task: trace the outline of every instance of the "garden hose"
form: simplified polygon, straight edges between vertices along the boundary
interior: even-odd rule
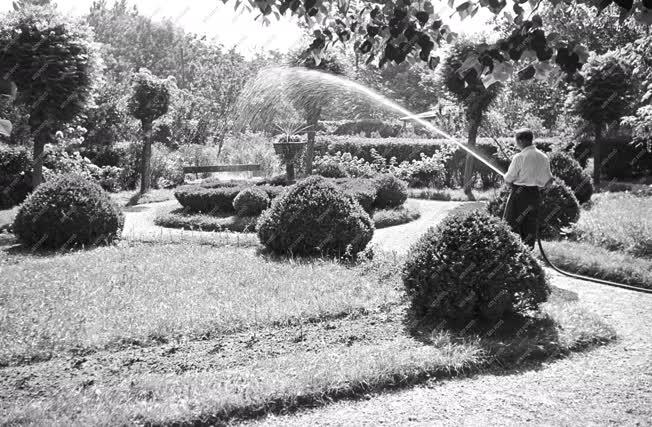
[[[539,249],[543,259],[552,269],[561,274],[572,278],[596,283],[609,286],[645,293],[652,293],[652,289],[643,288],[606,280],[596,278],[573,273],[564,270],[554,265],[547,256],[543,248],[541,237],[539,231],[539,215],[537,215],[536,230],[537,228],[537,240]]]

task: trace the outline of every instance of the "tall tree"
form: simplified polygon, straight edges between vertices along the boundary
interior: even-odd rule
[[[631,78],[631,67],[624,63],[615,53],[608,53],[594,58],[582,69],[583,83],[568,93],[567,104],[570,112],[578,115],[591,124],[594,132],[593,157],[594,164],[593,179],[596,186],[600,184],[602,166],[604,161],[602,157],[602,136],[606,127],[611,124],[618,123],[620,119],[629,113],[634,105],[634,88]]]
[[[57,13],[53,7],[49,6],[40,7],[27,5],[7,15],[1,24],[0,33],[0,74],[14,81],[18,88],[17,104],[25,106],[29,109],[29,124],[34,140],[33,186],[38,186],[42,181],[43,152],[45,144],[54,141],[53,134],[63,124],[72,120],[84,107],[90,95],[95,67],[91,32],[85,27],[74,23]]]
[[[482,68],[478,68],[475,61],[468,61],[466,58],[482,54],[477,44],[469,40],[460,39],[451,48],[450,52],[441,65],[440,70],[442,84],[464,107],[468,125],[468,135],[467,144],[472,150],[475,145],[478,133],[483,117],[499,93],[500,84],[494,84],[488,87],[484,85],[481,78]],[[472,191],[473,187],[474,157],[467,153],[465,164],[464,175],[464,190],[469,200],[475,200]]]

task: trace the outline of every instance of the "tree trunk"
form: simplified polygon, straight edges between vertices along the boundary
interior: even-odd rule
[[[34,139],[33,162],[32,186],[34,189],[43,182],[43,172],[44,148],[45,144],[49,141],[50,136],[48,131],[42,128],[36,135]]]
[[[309,112],[307,123],[310,127],[307,133],[307,142],[305,155],[304,174],[307,176],[312,174],[314,156],[315,140],[316,130],[321,112],[321,108],[316,108],[310,114]]]
[[[593,151],[594,162],[593,169],[593,176],[594,186],[597,188],[599,186],[600,182],[602,163],[602,155],[601,151],[602,139],[602,124],[595,124],[595,137]]]
[[[473,181],[474,163],[475,157],[468,153],[466,154],[463,183],[464,192],[470,201],[476,201],[472,191],[473,187]],[[476,144],[477,135],[480,123],[480,119],[472,119],[469,123],[469,129],[467,145],[473,148]]]
[[[143,139],[144,137],[141,164],[141,180],[140,193],[143,194],[149,190],[151,186],[151,155],[152,149],[151,145],[152,127],[152,122],[148,122],[142,121]]]

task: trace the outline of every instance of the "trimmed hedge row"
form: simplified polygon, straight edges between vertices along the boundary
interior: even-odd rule
[[[209,213],[212,212],[235,213],[235,209],[233,205],[234,200],[242,190],[249,188],[253,185],[244,181],[210,181],[197,185],[188,185],[179,187],[175,190],[174,195],[181,205],[190,211],[195,212]],[[270,200],[272,200],[284,191],[284,187],[278,186],[262,185],[256,187],[267,193]]]

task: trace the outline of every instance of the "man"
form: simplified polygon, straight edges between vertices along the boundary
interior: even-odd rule
[[[526,245],[533,249],[536,241],[540,198],[540,190],[550,184],[553,178],[550,169],[550,163],[548,157],[533,145],[533,132],[525,128],[515,132],[516,145],[522,150],[514,156],[504,178],[506,183],[511,186],[511,192],[505,208],[504,217],[515,233],[519,234]]]

